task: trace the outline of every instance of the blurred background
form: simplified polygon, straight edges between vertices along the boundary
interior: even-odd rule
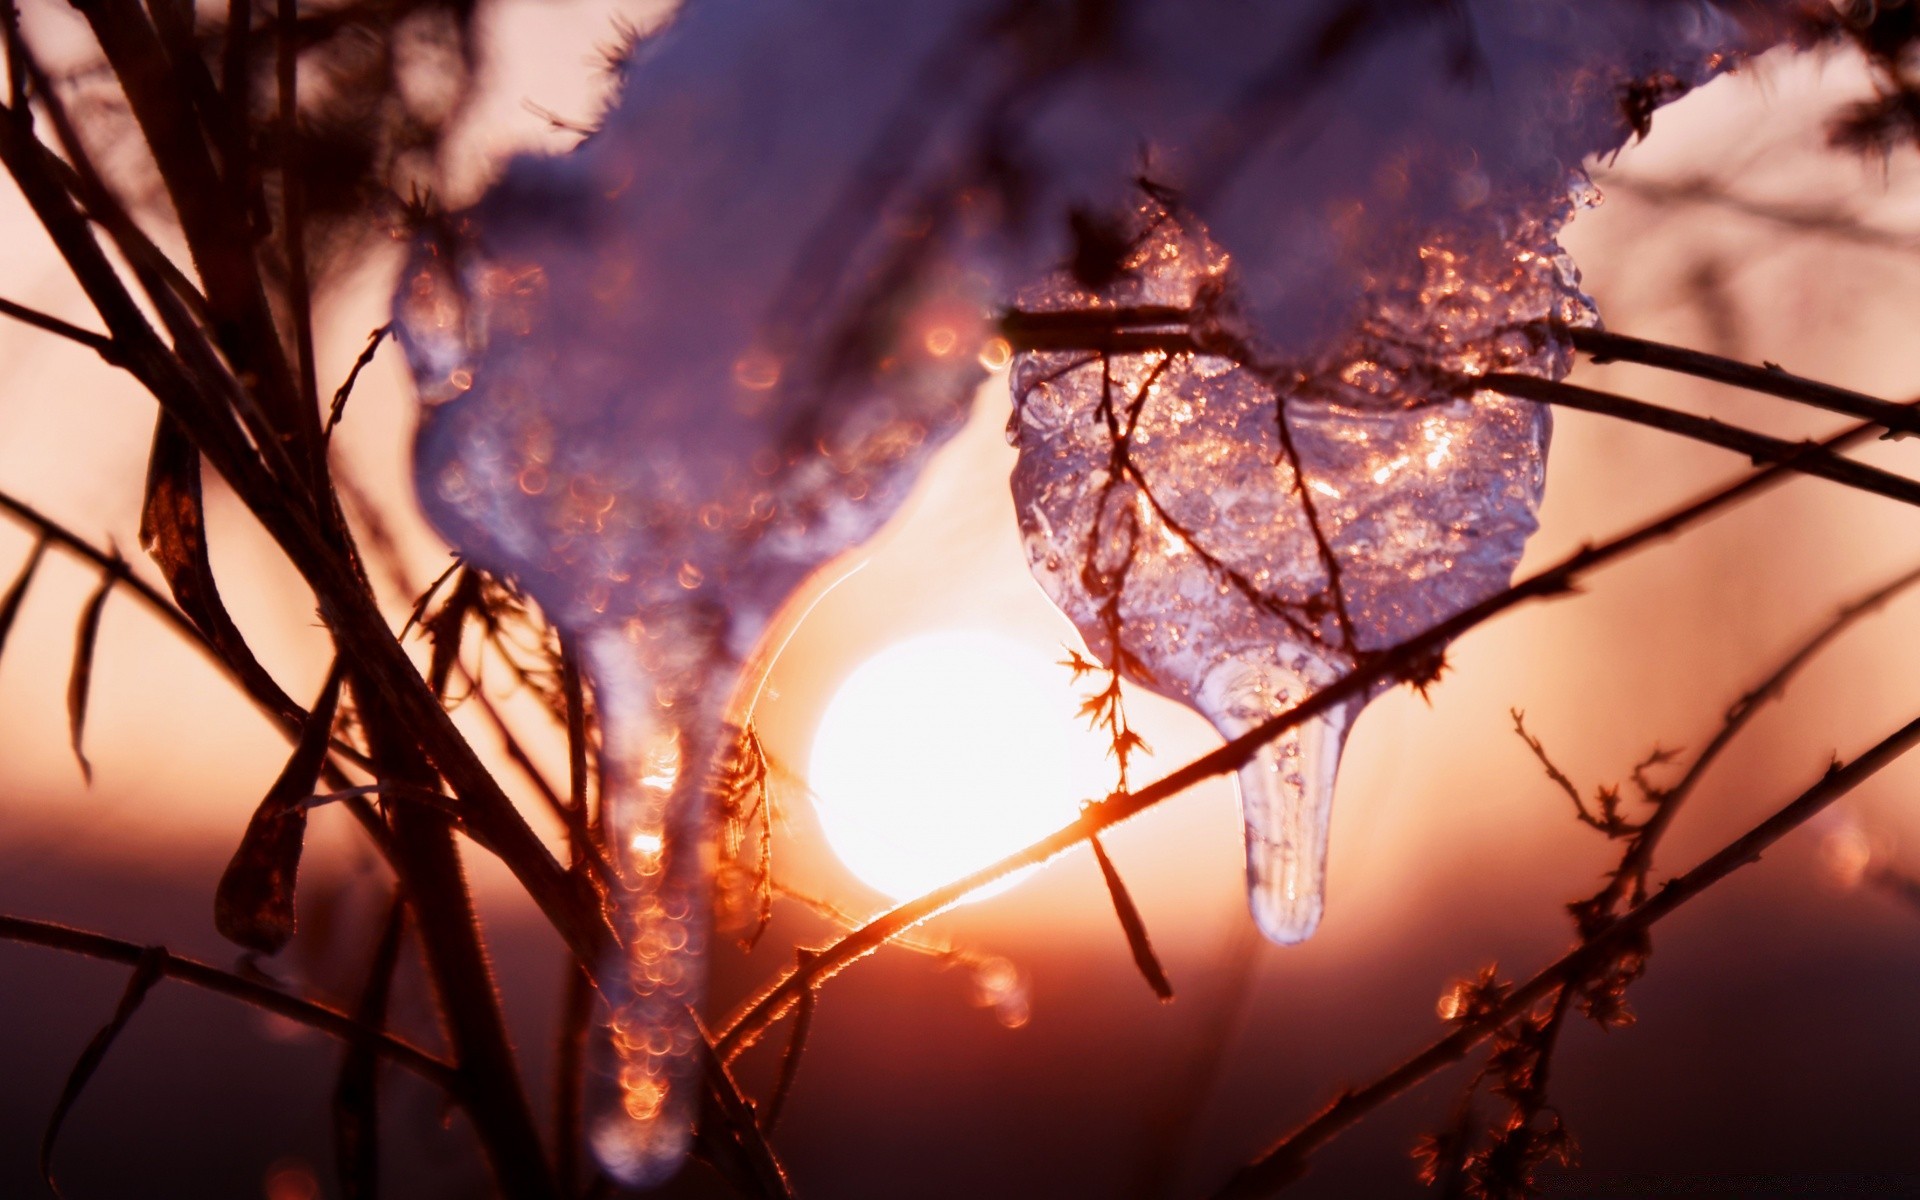
[[[1244,910],[1234,793],[1220,780],[1150,810],[1108,837],[1178,993],[1162,1006],[1136,974],[1093,859],[1083,848],[922,931],[945,955],[889,948],[827,986],[777,1141],[803,1195],[818,1197],[1152,1197],[1200,1192],[1349,1086],[1367,1082],[1445,1031],[1435,1005],[1450,983],[1491,963],[1522,979],[1569,945],[1565,902],[1593,892],[1618,850],[1579,823],[1513,730],[1513,708],[1582,787],[1622,780],[1655,747],[1698,750],[1731,703],[1839,605],[1920,561],[1920,513],[1805,479],[1595,577],[1579,596],[1523,609],[1460,640],[1427,698],[1400,689],[1369,706],[1350,739],[1336,805],[1327,918],[1309,944],[1282,950],[1259,939]],[[1897,766],[1657,930],[1631,1029],[1570,1028],[1551,1092],[1583,1155],[1549,1185],[1557,1195],[1920,1196],[1919,908],[1861,881],[1864,862],[1920,867],[1919,766]],[[906,841],[918,824],[940,850],[960,836],[913,807],[959,793],[1004,799],[1013,812],[969,811],[960,828],[1025,844],[1112,784],[1074,719],[1081,689],[1056,662],[1079,641],[1028,578],[1007,492],[1006,377],[998,374],[865,567],[821,600],[779,659],[757,721],[775,770],[776,874],[791,891],[860,918],[942,878]],[[1920,176],[1909,153],[1878,160],[1827,147],[1826,122],[1868,84],[1851,58],[1777,53],[1659,112],[1650,137],[1594,171],[1606,198],[1564,237],[1610,329],[1785,368],[1892,400],[1920,393]],[[95,780],[84,787],[68,749],[63,701],[76,621],[95,576],[54,555],[35,582],[0,669],[0,911],[70,923],[232,965],[210,922],[213,885],[287,750],[280,735],[168,630],[123,596],[105,608],[86,740]],[[217,997],[162,983],[71,1115],[57,1161],[68,1195],[304,1199],[333,1194],[327,1119],[336,1044]],[[1917,598],[1901,600],[1842,639],[1754,724],[1696,795],[1662,850],[1656,879],[1685,869],[1916,712]],[[152,402],[76,346],[0,323],[0,488],[133,557]],[[661,18],[660,5],[500,0],[480,10],[476,94],[447,149],[456,190],[472,196],[511,151],[564,151],[606,96],[599,46]],[[0,1196],[38,1196],[37,1143],[69,1067],[120,995],[125,969],[0,943]],[[1742,471],[1738,457],[1606,418],[1558,412],[1545,506],[1522,573],[1630,526]],[[350,998],[385,909],[385,877],[343,813],[323,808],[310,826],[299,937],[284,955],[245,968],[339,1003]],[[290,694],[317,692],[328,650],[299,584],[227,497],[211,495],[209,521],[228,606]],[[407,471],[412,399],[391,346],[366,371],[337,445],[347,470],[382,506],[418,582],[440,572],[447,550],[415,517]],[[562,990],[562,951],[503,870],[468,854],[517,1038],[540,1091]],[[1300,1197],[1419,1196],[1409,1148],[1448,1123],[1464,1074],[1455,1070],[1395,1102],[1321,1153]],[[408,1075],[388,1071],[384,1146],[393,1196],[483,1196],[489,1188],[464,1126]],[[1838,428],[1837,418],[1628,366],[1581,365],[1574,380],[1798,439]],[[0,295],[84,323],[86,306],[17,195],[0,189]],[[353,265],[320,314],[320,378],[338,381],[384,314],[398,254],[372,250]],[[720,1017],[837,926],[818,906],[785,899],[756,950],[719,952],[710,1014]],[[1135,777],[1153,778],[1218,743],[1197,716],[1137,693],[1127,712],[1154,750]],[[943,738],[816,803],[808,784],[815,759],[931,727]],[[1003,752],[995,697],[1018,697],[1022,722],[1057,721],[1060,756]],[[920,680],[877,718],[842,687],[887,663]],[[393,1021],[430,1045],[436,1037],[418,964],[405,966]],[[740,1064],[749,1090],[765,1091],[785,1041],[780,1029]],[[508,696],[544,763],[562,766],[561,739]],[[1920,469],[1912,446],[1882,441],[1860,456],[1911,476]],[[0,521],[0,563],[10,573],[32,538]],[[53,36],[78,20],[49,4],[27,14]],[[865,837],[894,875],[842,860]],[[718,1195],[695,1169],[665,1194]],[[495,744],[482,720],[461,712],[476,743]]]

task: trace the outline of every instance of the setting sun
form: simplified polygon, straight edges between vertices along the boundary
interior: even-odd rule
[[[1059,652],[983,631],[945,631],[893,644],[860,665],[837,691],[822,718],[812,750],[810,780],[822,829],[835,854],[861,881],[897,900],[917,895],[997,860],[1073,820],[1082,801],[1104,795],[1113,782],[1103,740],[1076,718],[1077,696],[1067,671],[1053,663]]]

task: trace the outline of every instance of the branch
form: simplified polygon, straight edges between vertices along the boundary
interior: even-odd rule
[[[162,975],[240,1001],[291,1020],[358,1047],[368,1049],[409,1070],[457,1099],[462,1096],[453,1067],[430,1053],[392,1035],[366,1027],[344,1013],[326,1005],[292,996],[260,982],[163,950]],[[136,965],[150,947],[50,922],[0,915],[0,940],[34,945],[130,966]]]
[[[1659,541],[1791,478],[1797,465],[1792,459],[1753,473],[1602,544],[1584,547],[1569,557],[1400,644],[1367,656],[1356,668],[1297,705],[1134,793],[1119,793],[1085,807],[1079,819],[1051,835],[972,874],[889,910],[824,950],[804,968],[793,969],[772,984],[724,1025],[716,1048],[729,1059],[754,1041],[808,990],[975,891],[1014,872],[1046,862],[1100,832],[1208,778],[1234,772],[1268,742],[1288,730],[1428,662],[1454,638],[1504,612],[1531,601],[1567,595],[1582,576]],[[1875,427],[1858,424],[1808,449],[1832,452],[1858,441]]]
[[[1640,888],[1651,865],[1652,854],[1684,802],[1713,763],[1767,701],[1778,697],[1795,674],[1855,623],[1882,607],[1900,593],[1920,582],[1920,566],[1903,573],[1841,608],[1758,684],[1745,693],[1726,711],[1720,728],[1677,782],[1661,794],[1659,805],[1639,831],[1602,899],[1618,901],[1631,880]],[[1633,901],[1638,902],[1645,896],[1637,890]]]
[[[1214,1200],[1235,1200],[1268,1195],[1302,1176],[1311,1155],[1370,1111],[1464,1056],[1468,1051],[1556,989],[1590,974],[1616,947],[1637,936],[1743,866],[1754,862],[1780,839],[1920,743],[1920,718],[1915,718],[1845,766],[1835,762],[1817,783],[1690,871],[1670,881],[1658,894],[1631,910],[1444,1037],[1371,1084],[1349,1092],[1237,1173],[1214,1196]]]
[[[1464,380],[1470,385],[1511,396],[1615,417],[1740,453],[1759,463],[1793,463],[1797,471],[1909,504],[1920,505],[1920,483],[1828,452],[1812,443],[1798,443],[1777,439],[1715,420],[1576,385],[1525,375],[1496,373]]]
[[[1167,307],[1142,306],[1129,308],[1035,312],[1015,310],[1002,314],[997,328],[1013,348],[1020,351],[1181,352],[1224,356],[1263,374],[1278,374],[1274,364],[1261,361],[1251,349],[1209,327],[1207,314]],[[1773,364],[1755,366],[1699,351],[1590,328],[1541,323],[1528,329],[1565,337],[1595,362],[1630,361],[1873,421],[1892,432],[1920,434],[1920,413],[1906,406],[1788,373]],[[1606,409],[1593,409],[1635,421],[1686,416],[1639,402],[1609,398]],[[1566,403],[1574,398],[1526,396],[1543,402]],[[1687,428],[1673,428],[1668,431],[1694,436]],[[1747,451],[1746,445],[1728,447]]]
[[[1564,1158],[1572,1144],[1558,1113],[1547,1102],[1547,1085],[1566,1016],[1576,997],[1586,1015],[1608,1029],[1631,1021],[1623,995],[1642,973],[1650,948],[1643,934],[1554,988],[1544,1016],[1535,1005],[1493,1033],[1495,1048],[1469,1082],[1461,1101],[1461,1117],[1452,1131],[1427,1136],[1415,1156],[1427,1159],[1422,1179],[1446,1178],[1483,1187],[1526,1181],[1545,1159]],[[1527,732],[1516,709],[1514,726],[1556,785],[1573,799],[1582,819],[1611,838],[1626,838],[1626,846],[1603,887],[1594,896],[1568,904],[1581,943],[1593,939],[1615,922],[1622,903],[1643,903],[1654,850],[1713,762],[1768,700],[1778,695],[1794,674],[1851,624],[1920,578],[1914,569],[1847,605],[1786,656],[1764,680],[1726,710],[1720,728],[1677,783],[1663,788],[1647,779],[1647,768],[1672,756],[1657,749],[1633,769],[1631,778],[1654,815],[1637,825],[1618,816],[1618,787],[1599,789],[1600,818],[1596,819],[1580,801],[1576,787],[1555,767],[1537,738]],[[1472,1096],[1489,1075],[1496,1080],[1491,1090],[1507,1102],[1508,1112],[1494,1123],[1488,1147],[1472,1151]],[[1489,967],[1478,985],[1454,985],[1478,993],[1447,1014],[1450,1020],[1473,1020],[1505,995]],[[1535,1127],[1543,1113],[1549,1120],[1544,1128]]]
[[[47,332],[67,339],[92,350],[110,365],[121,366],[119,353],[111,338],[85,329],[61,319],[0,297],[0,314]]]
[[[118,571],[117,586],[130,592],[194,647],[288,736],[296,738],[307,717],[307,711],[278,688],[259,691],[228,662],[213,643],[171,599],[127,569],[124,561],[99,548],[64,525],[1,489],[0,511],[35,530],[44,541],[60,546],[102,571]],[[386,850],[385,826],[366,802],[351,798],[348,806],[384,854]],[[352,748],[336,741],[332,752],[362,767],[368,766]],[[330,766],[328,778],[336,788],[345,789],[348,781]]]
[[[1874,421],[1893,432],[1920,434],[1920,412],[1876,398],[1791,374],[1772,364],[1758,367],[1702,352],[1591,328],[1571,328],[1566,331],[1577,349],[1588,354],[1596,364],[1625,360]]]

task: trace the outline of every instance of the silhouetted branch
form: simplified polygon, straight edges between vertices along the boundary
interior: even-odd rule
[[[1367,655],[1357,667],[1298,704],[1137,791],[1119,793],[1087,806],[1075,822],[1023,849],[969,875],[895,907],[825,949],[805,968],[788,972],[740,1010],[721,1029],[717,1047],[728,1059],[749,1045],[794,1004],[803,990],[811,988],[980,888],[1017,871],[1046,862],[1092,836],[1204,780],[1239,770],[1265,743],[1381,683],[1429,670],[1451,640],[1520,604],[1567,595],[1584,575],[1667,538],[1793,477],[1795,463],[1790,460],[1759,470],[1599,545],[1591,545],[1398,645]],[[1874,425],[1856,425],[1810,448],[1831,453],[1869,435]]]
[[[0,314],[76,343],[95,352],[110,365],[119,366],[118,352],[110,338],[84,329],[63,320],[0,297]]]
[[[1810,442],[1794,443],[1749,431],[1740,427],[1589,388],[1527,375],[1491,374],[1462,381],[1467,385],[1534,401],[1606,415],[1741,453],[1757,463],[1793,464],[1794,470],[1912,505],[1920,505],[1920,483],[1834,454]]]
[[[1919,717],[1893,732],[1848,764],[1833,763],[1820,780],[1763,821],[1629,911],[1533,977],[1507,991],[1502,1000],[1370,1084],[1346,1092],[1319,1115],[1271,1147],[1214,1194],[1214,1200],[1234,1200],[1269,1195],[1302,1176],[1313,1153],[1358,1121],[1362,1116],[1441,1069],[1463,1058],[1473,1047],[1569,981],[1586,977],[1618,946],[1638,936],[1735,871],[1752,862],[1784,836],[1920,743]]]
[[[392,1035],[360,1025],[347,1014],[323,1004],[291,996],[266,984],[166,951],[159,970],[166,977],[252,1005],[351,1044],[367,1047],[457,1098],[461,1093],[452,1065]],[[0,916],[0,939],[39,946],[132,966],[153,948],[100,934],[53,923],[11,916]]]

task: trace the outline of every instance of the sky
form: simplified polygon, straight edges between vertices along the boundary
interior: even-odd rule
[[[1016,964],[1026,981],[1031,1019],[1010,1030],[974,1002],[969,971],[898,949],[868,959],[826,988],[779,1143],[804,1194],[841,1198],[1194,1194],[1347,1086],[1365,1081],[1443,1032],[1434,1004],[1450,983],[1490,963],[1523,977],[1568,944],[1564,902],[1593,888],[1612,855],[1571,813],[1511,729],[1513,708],[1582,784],[1621,780],[1654,747],[1698,748],[1730,702],[1832,609],[1920,557],[1917,518],[1886,503],[1805,480],[1597,577],[1578,597],[1526,609],[1461,639],[1428,699],[1401,689],[1371,705],[1352,733],[1336,804],[1327,918],[1311,943],[1281,950],[1249,936],[1231,788],[1218,780],[1145,814],[1108,837],[1179,993],[1163,1007],[1135,975],[1090,855],[1075,852],[1001,894],[937,918],[932,937]],[[1920,983],[1920,912],[1835,878],[1829,849],[1855,837],[1920,871],[1914,767],[1896,767],[1659,930],[1631,1029],[1574,1028],[1555,1072],[1554,1097],[1585,1153],[1550,1195],[1655,1194],[1643,1175],[1722,1173],[1725,1195],[1793,1195],[1821,1177],[1885,1175],[1861,1195],[1920,1195],[1920,1153],[1908,1135],[1920,1058],[1910,1001]],[[1920,392],[1911,339],[1920,269],[1920,183],[1909,157],[1867,164],[1823,148],[1821,121],[1861,84],[1847,63],[1769,59],[1660,113],[1652,136],[1598,173],[1606,199],[1565,237],[1610,328],[1759,361],[1897,400]],[[0,910],[82,925],[232,963],[208,920],[212,885],[285,745],[155,621],[122,600],[108,605],[87,743],[97,778],[85,789],[65,748],[64,677],[86,574],[56,560],[30,598],[0,670]],[[973,415],[860,571],[819,602],[778,661],[757,721],[780,772],[782,879],[862,913],[883,903],[824,847],[803,784],[820,715],[843,680],[893,642],[948,630],[991,631],[1051,662],[1075,636],[1028,578],[1007,493],[1004,377],[983,387]],[[140,1016],[72,1119],[60,1161],[72,1195],[266,1196],[291,1165],[324,1173],[331,1045],[168,983]],[[1761,717],[1697,796],[1662,850],[1661,875],[1696,861],[1913,713],[1913,599],[1846,637]],[[0,325],[0,485],[131,554],[151,409],[78,350]],[[1738,458],[1593,416],[1559,412],[1541,521],[1522,574],[1732,476]],[[68,1064],[114,1004],[120,971],[0,945],[0,1194],[35,1195],[34,1147]],[[606,27],[605,5],[511,6],[487,26],[490,81],[469,145],[476,179],[505,143],[565,145],[524,102],[570,116],[593,111],[588,59]],[[315,819],[299,943],[269,972],[339,996],[374,932],[376,872],[341,817]],[[325,649],[300,591],[229,504],[211,515],[234,614],[295,696],[317,692]],[[1406,1149],[1449,1119],[1458,1072],[1404,1097],[1324,1153],[1298,1196],[1417,1196]],[[534,1080],[542,1079],[561,971],[558,949],[498,869],[470,853],[510,1010]],[[407,506],[406,445],[414,416],[398,357],[382,354],[343,429],[345,462],[389,506],[423,579],[446,552]],[[387,1136],[394,1195],[483,1195],[463,1134],[414,1083],[393,1074]],[[1798,438],[1840,421],[1630,367],[1581,365],[1574,380]],[[79,318],[77,299],[11,193],[0,195],[0,295]],[[393,260],[375,257],[322,310],[321,377],[338,378],[383,314]],[[830,928],[819,917],[787,906],[753,954],[719,952],[711,1011],[723,1013]],[[1156,753],[1139,770],[1150,778],[1217,744],[1204,722],[1143,694],[1128,709]],[[1841,214],[1883,238],[1815,230],[1755,213]],[[742,1065],[749,1088],[767,1085],[780,1031]],[[432,1037],[416,973],[396,1019]],[[1662,198],[1697,183],[1734,193],[1746,207]],[[1885,442],[1861,457],[1912,473],[1912,447]],[[27,537],[0,529],[0,563],[24,556]],[[707,1195],[693,1175],[668,1195]],[[1077,703],[1063,669],[1057,703]]]

